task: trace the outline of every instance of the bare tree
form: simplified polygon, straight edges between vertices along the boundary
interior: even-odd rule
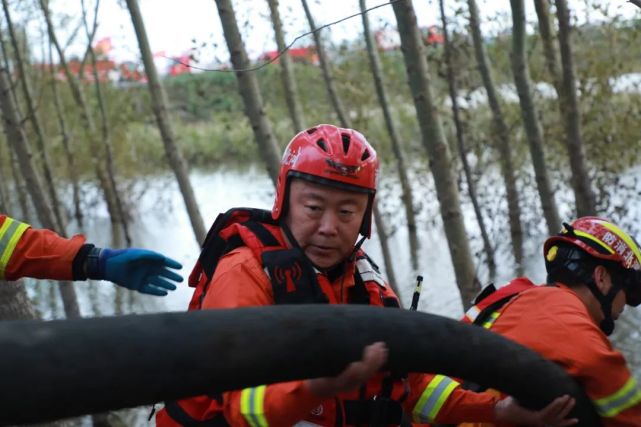
[[[309,8],[307,0],[301,0],[309,25],[314,37],[316,49],[319,59],[324,81],[325,83],[330,101],[338,117],[339,122],[342,127],[349,127],[349,118],[346,112],[341,99],[338,95],[331,69],[320,35],[320,31],[316,31],[316,27],[313,16]]]
[[[279,57],[281,68],[281,78],[283,83],[285,98],[292,122],[294,133],[297,133],[305,128],[305,120],[299,96],[291,58],[285,51],[286,47],[283,30],[282,22],[280,17],[278,0],[268,0],[272,24],[274,29],[276,43],[278,51],[283,54]]]
[[[516,182],[516,175],[513,163],[509,129],[505,121],[486,52],[481,32],[478,8],[475,0],[467,0],[470,14],[470,27],[472,35],[476,59],[487,95],[490,108],[492,112],[494,125],[497,133],[496,144],[500,157],[499,161],[506,192],[512,247],[516,265],[517,274],[521,275],[523,271],[523,234],[521,220],[521,212]]]
[[[549,235],[555,235],[561,227],[558,210],[550,183],[545,158],[541,128],[532,96],[531,83],[528,64],[525,53],[525,41],[526,35],[525,26],[526,25],[524,0],[511,0],[513,25],[512,46],[512,68],[521,108],[521,113],[535,173],[535,177],[543,212],[547,224]]]
[[[137,0],[127,0],[126,2],[136,34],[148,82],[148,86],[151,96],[152,105],[167,157],[176,177],[192,226],[196,239],[199,244],[204,241],[206,231],[189,177],[187,166],[175,136],[168,112],[168,102],[154,63],[146,31]]]
[[[98,11],[101,0],[96,0],[94,11],[94,21],[91,30],[87,20],[87,13],[84,0],[81,0],[82,19],[87,39],[87,49],[91,63],[92,72],[100,116],[102,145],[104,149],[106,164],[106,171],[110,184],[115,191],[115,201],[122,223],[122,230],[125,240],[126,246],[131,246],[132,242],[129,230],[128,221],[128,216],[118,189],[118,185],[115,177],[116,173],[113,157],[113,150],[109,125],[104,98],[98,73],[96,55],[92,45],[97,27],[98,20]]]
[[[401,39],[401,45],[408,77],[408,81],[412,95],[422,136],[422,142],[428,154],[430,167],[435,183],[443,223],[457,282],[465,309],[469,308],[472,300],[480,287],[476,274],[462,215],[458,191],[453,172],[451,158],[447,142],[444,135],[440,118],[432,99],[430,77],[421,34],[417,25],[415,12],[411,0],[403,0],[392,3]]]
[[[554,41],[554,36],[551,21],[550,22],[549,4],[548,0],[534,0],[535,9],[537,14],[539,33],[541,37],[544,55],[545,64],[548,72],[552,79],[553,84],[560,99],[562,91],[561,73],[559,69],[556,48]],[[562,109],[566,104],[560,103]]]
[[[63,50],[57,38],[48,6],[48,0],[38,0],[44,16],[47,27],[47,31],[51,42],[56,50],[66,79],[69,85],[74,100],[79,109],[86,136],[89,140],[93,153],[92,160],[95,172],[103,192],[113,226],[123,226],[124,219],[120,216],[117,199],[118,200],[117,189],[112,186],[107,173],[105,166],[98,155],[102,150],[98,141],[96,127],[82,88],[76,78],[69,69]]]
[[[377,48],[371,32],[368,16],[366,12],[366,0],[359,0],[359,2],[364,30],[364,37],[366,42],[368,55],[377,95],[383,114],[384,119],[390,139],[395,159],[402,192],[401,199],[404,205],[407,224],[411,259],[413,268],[418,269],[418,251],[419,245],[417,235],[417,230],[412,191],[407,172],[407,163],[405,159],[405,155],[401,146],[399,135],[391,113],[387,93],[383,81],[383,76],[381,63]]]
[[[55,69],[53,65],[52,43],[49,43],[49,68],[50,74],[49,78],[52,92],[54,108],[62,141],[63,149],[67,163],[68,176],[72,186],[72,195],[74,206],[74,216],[79,228],[82,229],[84,228],[82,211],[80,197],[80,190],[77,167],[76,166],[72,148],[72,141],[67,126],[58,89],[58,84],[55,77]]]
[[[8,78],[8,70],[3,66],[0,70],[0,110],[2,114],[3,125],[7,138],[18,159],[21,172],[25,179],[28,192],[36,209],[36,213],[41,224],[46,228],[62,232],[57,227],[52,209],[48,204],[37,173],[33,165],[30,148],[22,127],[22,123],[15,104]],[[81,317],[74,288],[72,282],[60,281],[59,287],[67,318],[74,318]]]
[[[351,121],[344,111],[342,103],[338,97],[333,81],[331,70],[331,64],[325,54],[322,41],[315,26],[313,17],[309,8],[306,0],[302,1],[311,29],[314,33],[315,45],[321,59],[321,66],[323,70],[323,77],[326,89],[336,113],[339,118],[342,127],[352,128]],[[388,235],[383,217],[376,203],[373,209],[373,213],[382,253],[388,280],[392,288],[398,290],[393,267],[393,262],[389,248]]]
[[[33,128],[39,153],[40,160],[53,210],[58,227],[63,230],[66,226],[66,220],[63,215],[64,210],[61,206],[59,198],[56,189],[49,157],[48,148],[45,143],[45,137],[39,115],[35,107],[29,80],[25,64],[14,27],[7,0],[2,0],[2,4],[10,39],[13,49],[16,69],[19,76],[18,80],[27,109],[28,118]]]
[[[489,278],[492,281],[496,275],[496,271],[495,254],[493,246],[490,241],[482,212],[478,200],[476,189],[476,184],[473,178],[471,168],[468,161],[463,127],[461,121],[458,100],[458,87],[452,55],[453,51],[453,47],[449,37],[447,22],[444,6],[444,0],[439,0],[439,4],[444,38],[444,56],[449,95],[451,101],[453,120],[455,127],[458,151],[467,185],[468,194],[473,207],[479,228],[481,233],[486,260],[488,266]]]
[[[567,146],[572,174],[572,184],[574,191],[578,216],[596,215],[596,196],[590,184],[588,169],[581,132],[581,119],[576,90],[576,83],[571,42],[571,31],[569,11],[565,0],[555,0],[557,17],[559,24],[559,30],[558,37],[561,55],[562,80],[560,101],[565,104],[561,112],[565,114],[564,122],[567,139]]]
[[[240,94],[243,100],[246,115],[252,127],[260,155],[275,186],[276,185],[280,166],[280,153],[274,138],[271,124],[266,114],[260,88],[255,74],[248,70],[250,63],[242,39],[231,0],[215,0],[232,64],[236,72]]]

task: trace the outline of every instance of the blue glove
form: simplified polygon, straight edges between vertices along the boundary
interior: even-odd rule
[[[108,280],[116,284],[132,290],[136,290],[142,293],[159,296],[166,296],[168,290],[175,291],[176,285],[172,282],[182,282],[183,278],[178,274],[168,269],[181,269],[182,265],[176,261],[153,251],[142,249],[132,248],[116,250],[104,248],[99,251],[97,263],[93,264],[97,271],[92,272],[88,271],[88,277],[104,280]]]

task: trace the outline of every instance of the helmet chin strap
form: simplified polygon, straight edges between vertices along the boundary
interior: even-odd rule
[[[612,304],[617,294],[622,288],[614,283],[613,282],[609,291],[605,294],[601,292],[596,283],[592,274],[589,274],[578,265],[578,263],[568,263],[567,268],[575,273],[579,278],[587,287],[599,303],[604,317],[599,326],[602,331],[607,335],[611,335],[615,327],[614,319],[612,317]]]

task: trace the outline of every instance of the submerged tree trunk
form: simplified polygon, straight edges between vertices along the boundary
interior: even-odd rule
[[[274,29],[275,37],[277,48],[281,55],[279,58],[281,67],[281,76],[284,90],[285,98],[292,122],[294,133],[298,133],[305,128],[305,120],[297,88],[296,80],[294,74],[292,61],[287,51],[285,51],[286,47],[281,19],[279,11],[279,4],[278,0],[268,0],[272,24]]]
[[[199,244],[203,242],[206,235],[206,230],[204,224],[189,177],[188,169],[181,150],[177,143],[174,131],[168,113],[168,103],[154,63],[146,31],[137,0],[126,0],[127,5],[136,34],[148,81],[148,85],[151,96],[152,105],[167,157],[176,177],[191,223],[196,239]]]
[[[344,112],[342,104],[337,96],[331,73],[331,64],[325,56],[323,46],[318,32],[314,32],[316,46],[318,53],[321,58],[321,66],[323,69],[323,76],[328,96],[332,100],[332,104],[343,128],[352,128],[349,118]],[[380,213],[377,202],[375,202],[372,212],[378,233],[379,231],[379,243],[380,243],[386,270],[388,274],[387,278],[390,284],[393,289],[398,289],[394,273],[393,261],[390,254],[386,229],[385,222]],[[306,0],[302,0],[310,27],[314,31],[315,29],[315,24]],[[323,53],[321,57],[321,50]]]
[[[2,67],[0,71],[0,107],[5,132],[10,143],[17,156],[21,171],[25,179],[28,191],[35,207],[38,218],[43,227],[61,232],[57,227],[52,209],[48,204],[38,176],[32,162],[32,156],[29,145],[23,130],[18,112],[12,96],[6,68]],[[80,312],[75,291],[71,282],[60,281],[59,286],[67,318],[73,318],[80,317]]]
[[[430,167],[434,180],[445,232],[456,277],[457,284],[460,291],[464,308],[469,308],[472,300],[480,288],[477,278],[462,215],[458,191],[453,172],[450,154],[436,106],[433,104],[430,82],[430,77],[421,34],[417,25],[415,12],[410,0],[403,0],[392,3],[401,39],[401,44],[410,87],[422,136],[422,142],[428,154]]]
[[[588,169],[581,132],[581,119],[576,90],[576,85],[572,51],[570,39],[571,34],[569,11],[565,0],[555,0],[557,17],[559,24],[559,32],[558,37],[561,54],[562,76],[562,90],[560,101],[566,105],[561,111],[565,113],[564,122],[567,138],[567,146],[572,175],[572,185],[575,193],[577,213],[578,216],[596,215],[596,196],[590,184]]]
[[[371,33],[368,17],[366,11],[366,0],[359,0],[360,7],[364,30],[364,37],[366,42],[370,65],[375,85],[379,103],[381,107],[393,150],[402,191],[401,199],[404,205],[408,231],[409,243],[412,266],[415,270],[418,268],[418,252],[419,246],[412,190],[408,176],[405,155],[401,146],[400,139],[391,112],[386,89],[383,83],[383,76],[381,63],[377,48]]]
[[[459,114],[458,95],[458,86],[456,80],[452,58],[452,52],[453,48],[450,41],[447,26],[447,19],[444,7],[444,0],[439,0],[440,12],[441,16],[444,40],[444,56],[445,60],[449,94],[452,106],[453,121],[454,121],[458,152],[461,161],[469,195],[481,233],[486,260],[488,266],[489,280],[494,280],[496,273],[495,252],[488,235],[483,214],[481,210],[476,192],[476,185],[473,179],[471,168],[468,162],[464,139],[464,133]]]
[[[506,190],[510,231],[513,253],[516,263],[516,274],[523,275],[523,234],[521,220],[521,212],[516,182],[516,176],[513,162],[509,130],[505,121],[487,57],[481,32],[478,9],[475,0],[468,0],[470,16],[470,26],[474,44],[475,54],[479,69],[487,95],[490,108],[492,112],[495,129],[497,133],[497,147],[500,157],[501,172]]]
[[[48,0],[38,0],[45,19],[48,33],[51,42],[55,48],[57,53],[67,81],[70,87],[73,98],[79,109],[86,136],[89,140],[93,152],[92,160],[96,175],[103,191],[108,210],[111,220],[113,226],[121,226],[123,220],[120,216],[117,207],[117,202],[116,189],[112,187],[107,175],[104,165],[97,155],[102,151],[97,139],[97,134],[95,124],[92,117],[83,91],[75,76],[71,72],[65,58],[64,52],[57,38],[48,7]]]
[[[39,153],[40,160],[45,179],[49,197],[51,202],[57,225],[62,230],[66,228],[66,219],[64,216],[64,209],[61,205],[59,197],[56,190],[47,145],[46,147],[44,133],[38,112],[36,110],[28,77],[24,60],[20,49],[10,13],[8,4],[8,0],[2,0],[2,4],[10,39],[12,44],[18,78],[27,110],[28,117],[32,125],[34,132]]]
[[[99,0],[95,3],[93,31],[90,31],[88,23],[84,0],[81,0],[81,4],[83,19],[83,24],[88,41],[87,48],[91,64],[98,105],[101,121],[101,130],[102,144],[104,148],[106,163],[106,169],[107,177],[111,186],[114,190],[114,199],[121,221],[122,229],[126,245],[131,247],[132,241],[129,230],[129,219],[122,198],[118,189],[118,185],[115,177],[116,173],[113,158],[113,151],[109,126],[100,80],[98,73],[96,56],[92,46],[93,40],[97,26],[97,15],[100,2]]]
[[[281,157],[273,133],[271,124],[266,114],[258,81],[254,72],[245,70],[251,67],[241,36],[231,0],[215,0],[223,29],[232,64],[236,72],[240,94],[243,100],[246,115],[252,127],[259,152],[265,164],[268,173],[274,184],[277,185]]]
[[[339,122],[342,127],[349,127],[349,117],[338,94],[334,81],[331,69],[320,35],[320,31],[316,31],[316,27],[313,17],[309,8],[307,0],[301,0],[310,28],[313,33],[316,49],[319,59],[324,80],[330,101],[337,115]]]
[[[560,230],[561,224],[557,207],[548,174],[543,146],[543,139],[540,125],[532,96],[531,83],[528,64],[525,53],[526,22],[524,0],[511,0],[513,25],[512,46],[512,65],[515,83],[519,97],[522,118],[529,146],[542,208],[547,225],[549,234],[554,235]]]

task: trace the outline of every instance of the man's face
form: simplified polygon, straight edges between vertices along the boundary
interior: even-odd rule
[[[358,235],[367,206],[369,196],[365,194],[342,190],[298,179],[294,179],[290,184],[288,202],[288,209],[284,220],[294,237],[309,259],[319,268],[326,269],[334,266],[350,255]]]

